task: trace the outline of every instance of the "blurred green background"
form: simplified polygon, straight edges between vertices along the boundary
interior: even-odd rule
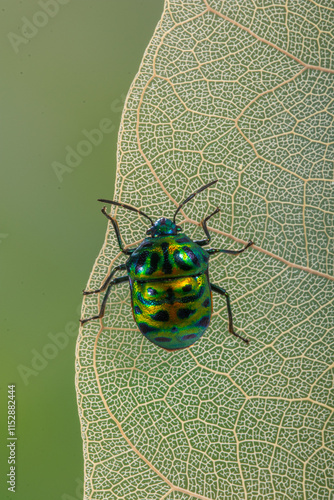
[[[103,242],[107,223],[101,212],[97,197],[112,197],[115,179],[117,138],[123,102],[162,12],[164,0],[85,0],[80,2],[72,0],[0,0],[2,42],[0,48],[2,66],[1,89],[1,188],[0,255],[1,277],[1,334],[4,347],[1,351],[1,389],[0,498],[23,500],[73,500],[82,498],[83,456],[74,382],[75,347],[82,290],[85,286],[95,259]],[[16,384],[17,419],[16,466],[16,494],[7,491],[7,384]],[[91,135],[91,131],[102,126],[105,131]]]

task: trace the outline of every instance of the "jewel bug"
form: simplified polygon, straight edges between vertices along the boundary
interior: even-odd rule
[[[219,212],[219,208],[202,220],[201,225],[205,234],[205,239],[192,241],[175,222],[178,213],[182,207],[197,195],[219,181],[215,180],[203,186],[186,198],[177,208],[172,220],[162,217],[155,222],[141,210],[126,204],[104,199],[97,200],[133,211],[147,218],[151,224],[142,243],[136,248],[124,248],[117,221],[106,212],[106,206],[101,211],[112,223],[121,251],[128,256],[128,260],[124,263],[114,267],[99,289],[92,291],[82,291],[86,295],[106,291],[99,314],[90,318],[80,320],[81,324],[104,317],[106,305],[112,286],[128,281],[130,286],[133,317],[141,333],[154,344],[167,350],[175,350],[188,347],[198,340],[209,326],[212,312],[212,291],[225,297],[228,316],[228,331],[248,344],[248,339],[244,338],[234,331],[230,298],[226,290],[210,282],[208,268],[209,259],[211,255],[219,253],[238,255],[252,245],[252,240],[241,250],[230,250],[210,248],[206,250],[203,247],[209,244],[211,239],[207,226],[208,219]],[[122,270],[126,271],[125,275],[114,278],[115,273]]]

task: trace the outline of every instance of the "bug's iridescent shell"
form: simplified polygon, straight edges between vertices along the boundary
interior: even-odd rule
[[[208,275],[208,265],[209,255],[205,250],[195,243],[183,233],[146,238],[130,257],[126,264],[130,282],[133,316],[140,330],[146,338],[155,344],[166,349],[173,350],[188,347],[201,337],[209,325],[212,311],[212,303],[211,292]]]

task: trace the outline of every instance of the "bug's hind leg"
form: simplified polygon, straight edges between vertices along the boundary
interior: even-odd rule
[[[105,290],[114,274],[119,270],[125,270],[126,268],[126,264],[119,264],[121,265],[115,267],[107,277],[104,281],[100,288],[96,290],[90,291],[83,290],[83,295],[88,295],[96,293],[100,293],[100,292]]]
[[[221,253],[225,253],[235,255],[237,255],[241,253],[255,243],[250,240],[245,247],[240,250],[234,250],[216,249],[209,249],[206,251],[210,254]]]
[[[107,290],[103,299],[103,301],[98,315],[85,319],[80,319],[81,326],[85,324],[87,322],[95,319],[99,319],[103,317],[105,313],[105,309],[109,294],[110,294],[111,288],[112,286],[117,284],[120,283],[125,282],[129,280],[129,276],[121,276],[109,282]]]
[[[241,336],[234,331],[233,324],[232,312],[231,308],[229,295],[226,291],[226,290],[214,284],[210,283],[212,291],[218,293],[226,298],[227,309],[228,315],[228,323],[229,323],[228,327],[228,331],[235,336],[239,338],[248,344],[249,340]]]

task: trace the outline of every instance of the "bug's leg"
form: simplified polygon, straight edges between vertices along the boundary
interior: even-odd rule
[[[212,291],[213,291],[220,294],[220,295],[225,296],[226,300],[228,316],[228,329],[229,333],[230,333],[244,341],[244,342],[248,344],[249,340],[241,336],[234,331],[233,325],[232,312],[230,302],[229,295],[226,291],[226,290],[214,284],[210,283]]]
[[[115,267],[107,277],[104,281],[100,288],[96,290],[90,291],[83,290],[83,295],[88,295],[96,293],[100,293],[100,292],[105,290],[114,274],[119,270],[125,270],[126,268],[126,264],[119,264],[121,265]]]
[[[81,326],[85,324],[87,322],[95,319],[99,319],[103,317],[104,316],[106,304],[111,290],[111,287],[119,283],[125,282],[129,280],[129,276],[121,276],[109,282],[107,290],[103,299],[103,301],[98,315],[85,319],[80,319]]]
[[[237,255],[241,253],[249,247],[255,243],[250,240],[245,247],[240,250],[234,250],[216,249],[209,249],[206,251],[210,254],[221,253],[225,253],[230,254]]]
[[[120,249],[123,253],[127,255],[131,255],[133,253],[134,249],[124,249],[124,246],[121,237],[119,227],[117,221],[106,212],[106,207],[104,207],[101,211],[111,222],[115,231],[118,242]]]
[[[208,230],[206,222],[214,215],[220,211],[219,206],[216,210],[203,220],[201,224],[207,238],[203,240],[199,240],[195,241],[194,242],[200,246],[202,246],[206,245],[211,241],[211,237]]]

